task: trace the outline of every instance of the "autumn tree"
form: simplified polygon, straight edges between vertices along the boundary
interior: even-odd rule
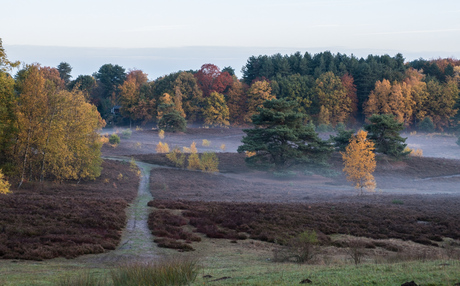
[[[227,104],[229,111],[229,120],[232,125],[241,125],[245,123],[245,121],[247,110],[247,103],[246,105],[247,98],[244,87],[243,83],[234,76],[232,86],[228,90],[226,94],[227,100]]]
[[[160,120],[164,115],[174,111],[174,103],[172,98],[168,93],[164,93],[162,97],[160,97],[159,102],[157,106],[157,119]]]
[[[8,162],[11,162],[11,157],[9,154],[10,148],[14,143],[14,139],[16,135],[17,131],[16,116],[16,97],[14,91],[14,87],[15,83],[13,78],[9,74],[0,71],[0,162],[0,166]]]
[[[144,120],[144,123],[153,118],[152,112],[154,107],[155,100],[150,98],[144,91],[149,89],[147,82],[148,79],[146,74],[139,70],[133,70],[129,72],[125,81],[119,88],[121,109],[120,111],[123,116],[129,118],[131,128],[131,121]]]
[[[182,105],[183,113],[179,111],[182,114],[185,113],[184,119],[186,117],[188,122],[192,123],[202,118],[201,114],[203,105],[204,103],[203,98],[203,94],[197,82],[197,79],[191,73],[187,72],[181,72],[173,82],[173,89],[175,96],[175,101],[179,101],[179,95]]]
[[[370,93],[369,97],[364,106],[364,112],[368,118],[374,114],[392,114],[398,122],[408,125],[412,120],[413,115],[416,102],[414,102],[411,86],[404,82],[400,83],[396,82],[391,83],[385,79],[382,81],[377,81],[375,85],[375,89]]]
[[[318,101],[318,105],[323,107],[328,111],[329,115],[329,119],[330,123],[334,126],[340,122],[346,122],[348,118],[352,112],[352,98],[347,96],[347,91],[343,85],[341,79],[332,72],[328,72],[321,75],[316,81],[316,90]]]
[[[50,79],[44,78],[49,74],[46,68],[43,73],[39,66],[31,66],[22,74],[24,75],[18,83],[19,92],[17,113],[18,123],[18,134],[15,143],[14,154],[18,171],[20,184],[25,180],[43,180],[48,177],[61,181],[67,179],[93,179],[99,175],[101,170],[100,150],[101,146],[97,130],[103,127],[104,123],[95,107],[87,102],[82,92],[77,90],[71,92],[64,89],[57,88]]]
[[[427,100],[425,107],[426,115],[430,117],[438,130],[443,130],[451,124],[451,118],[457,114],[458,110],[456,107],[456,103],[459,97],[459,90],[457,84],[451,80],[443,84],[435,80],[431,80],[427,82],[427,91],[429,95],[429,100]]]
[[[341,152],[344,163],[344,167],[343,171],[347,174],[347,180],[353,182],[356,188],[360,190],[360,194],[363,194],[363,189],[370,191],[374,190],[376,186],[374,178],[372,174],[376,167],[375,154],[373,153],[374,147],[374,143],[367,138],[367,132],[360,129],[356,135],[351,137],[349,144],[346,148],[345,152]]]
[[[216,92],[212,92],[210,96],[205,99],[206,103],[203,113],[204,118],[204,122],[206,125],[217,126],[229,126],[229,110],[225,100],[224,95]]]
[[[10,189],[10,185],[8,181],[4,178],[4,175],[0,169],[0,194],[7,194],[11,192]]]
[[[260,109],[258,114],[253,115],[252,120],[255,128],[242,130],[246,133],[242,140],[243,145],[238,147],[238,152],[256,152],[253,156],[246,158],[247,162],[252,165],[269,167],[273,165],[277,168],[284,168],[297,163],[316,162],[320,162],[326,159],[332,150],[328,143],[320,139],[311,126],[303,124],[304,114],[295,111],[298,103],[294,101],[288,101],[284,99],[275,99],[265,101]]]
[[[271,92],[272,90],[269,81],[257,81],[252,84],[247,93],[248,102],[247,103],[247,107],[248,109],[246,121],[251,122],[251,117],[257,113],[259,108],[263,107],[264,101],[275,99],[275,96]]]
[[[226,89],[232,85],[233,81],[232,76],[227,72],[221,72],[219,68],[212,64],[204,64],[201,68],[195,75],[195,77],[199,86],[203,92],[203,96],[207,97],[213,92],[223,93]]]

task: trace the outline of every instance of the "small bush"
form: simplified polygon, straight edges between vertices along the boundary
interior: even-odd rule
[[[188,160],[188,165],[187,169],[192,170],[197,170],[201,169],[201,164],[199,156],[197,153],[193,153],[189,155]]]
[[[184,167],[185,160],[186,156],[185,154],[181,152],[179,148],[175,147],[171,152],[166,155],[166,156],[170,161],[174,163],[176,167],[180,168]]]
[[[120,142],[120,137],[116,134],[115,133],[113,134],[109,137],[109,143],[113,145],[118,145]]]
[[[352,259],[355,265],[357,265],[361,263],[363,258],[366,254],[364,250],[365,246],[364,242],[358,239],[353,239],[349,241],[348,242],[348,247],[347,252],[348,256]]]
[[[126,129],[122,131],[121,137],[124,139],[129,139],[131,137],[132,133],[131,129]]]
[[[194,282],[200,269],[196,259],[179,259],[178,258],[154,263],[136,263],[123,265],[110,272],[110,275],[113,281],[113,286],[150,285],[160,286],[173,285],[189,285]]]
[[[221,144],[220,148],[222,152],[225,152],[226,149],[226,145],[225,144]]]
[[[164,130],[159,130],[158,134],[159,138],[163,140],[165,138],[165,134]]]
[[[186,130],[186,120],[181,116],[179,112],[175,111],[172,112],[164,115],[160,120],[158,124],[159,128],[166,131],[171,132],[185,132]]]
[[[216,172],[220,171],[218,169],[219,162],[217,157],[215,153],[213,152],[206,152],[201,155],[201,162],[200,167],[202,171],[212,173],[212,172]]]
[[[202,146],[207,147],[209,147],[211,143],[209,140],[205,139],[203,139],[202,142]]]
[[[245,156],[248,158],[255,156],[257,153],[255,151],[249,152],[250,151],[245,151]]]
[[[135,130],[138,131],[143,131],[143,128],[139,126],[136,126]]]
[[[106,136],[101,136],[99,140],[99,142],[103,145],[109,143],[109,138]]]
[[[405,147],[404,152],[408,152],[409,154],[409,156],[416,157],[423,157],[423,150],[421,149],[412,149],[408,147]]]
[[[316,231],[304,231],[297,236],[290,239],[287,243],[287,247],[280,247],[275,249],[274,254],[274,261],[279,262],[291,261],[293,260],[298,263],[304,263],[310,261],[316,255],[317,251],[318,238]]]
[[[156,148],[156,152],[159,153],[168,153],[170,151],[169,147],[167,143],[162,143],[161,141],[157,144]]]

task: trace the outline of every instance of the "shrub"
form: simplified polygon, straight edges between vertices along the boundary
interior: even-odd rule
[[[207,147],[209,147],[211,143],[209,140],[205,139],[203,139],[202,142],[202,146]]]
[[[181,116],[179,112],[175,111],[169,113],[164,115],[160,120],[158,124],[159,128],[168,132],[185,132],[186,128],[186,120]]]
[[[164,139],[165,138],[165,134],[164,130],[159,130],[158,135],[160,139]]]
[[[226,149],[226,145],[225,144],[221,144],[220,148],[222,152],[225,152]]]
[[[195,259],[180,259],[177,258],[154,263],[135,263],[123,265],[110,272],[110,275],[113,281],[113,286],[149,285],[163,286],[170,285],[190,285],[190,283],[194,282],[199,271],[198,261]]]
[[[115,133],[113,134],[109,137],[109,143],[113,145],[118,145],[120,142],[120,137],[116,134]]]
[[[187,169],[192,170],[197,170],[201,169],[201,164],[200,159],[197,153],[193,153],[189,155],[188,160],[188,165]]]
[[[181,152],[179,148],[175,147],[171,152],[166,155],[166,156],[170,161],[174,163],[176,167],[180,168],[184,167],[185,159],[186,155],[185,154]]]
[[[169,147],[167,143],[162,143],[161,141],[157,144],[156,148],[156,152],[159,153],[168,153],[169,151]]]
[[[138,131],[143,131],[143,128],[139,126],[136,126],[135,130]]]
[[[131,137],[132,133],[131,129],[126,129],[122,131],[122,133],[121,137],[124,139],[129,139]]]
[[[219,162],[217,157],[215,153],[213,152],[206,152],[201,155],[201,162],[200,167],[202,171],[211,173],[214,172],[218,172],[218,166]]]
[[[416,157],[423,157],[423,150],[421,149],[412,149],[408,147],[407,146],[404,150],[404,152],[409,152],[409,156]]]
[[[11,192],[10,190],[10,186],[9,182],[5,179],[4,180],[4,176],[1,170],[0,171],[0,194],[6,194]]]
[[[365,243],[359,239],[353,239],[349,241],[348,242],[348,248],[346,252],[347,252],[348,256],[352,259],[355,264],[356,265],[360,264],[362,260],[362,259],[366,254],[364,250],[365,246]]]
[[[99,140],[102,145],[109,143],[109,138],[106,136],[101,136]]]
[[[317,248],[318,240],[317,234],[314,230],[312,231],[305,231],[301,233],[297,236],[292,238],[287,242],[287,246],[283,247],[275,248],[274,255],[274,261],[280,262],[291,261],[293,260],[298,263],[304,263],[309,261],[315,256],[317,252]]]

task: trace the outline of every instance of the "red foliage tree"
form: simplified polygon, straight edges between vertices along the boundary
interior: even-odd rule
[[[204,97],[207,97],[213,92],[223,93],[225,90],[233,84],[233,79],[231,75],[227,72],[221,72],[218,67],[212,64],[204,64],[201,68],[195,75],[197,82],[203,93]]]

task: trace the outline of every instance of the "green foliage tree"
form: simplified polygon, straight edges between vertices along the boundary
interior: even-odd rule
[[[335,148],[343,152],[348,145],[350,141],[350,139],[353,135],[353,130],[347,130],[344,128],[338,128],[336,136],[330,136],[330,139],[333,143]]]
[[[61,62],[57,67],[58,73],[59,71],[60,78],[64,81],[66,85],[69,84],[71,76],[72,67],[66,62]]]
[[[102,98],[107,98],[111,96],[118,91],[118,87],[123,84],[126,78],[126,74],[124,68],[118,65],[108,64],[104,64],[106,65],[101,66],[97,73],[94,74],[94,77],[100,82],[103,89],[102,94]]]
[[[8,60],[5,49],[4,49],[2,44],[2,40],[0,37],[0,72],[4,72],[3,73],[11,71],[14,68],[19,66],[21,62],[17,61],[13,62],[9,60]]]
[[[243,145],[238,147],[238,152],[255,152],[256,155],[246,158],[248,163],[258,165],[273,165],[277,168],[284,168],[296,163],[315,162],[323,162],[330,154],[332,150],[328,143],[320,139],[311,126],[303,124],[305,115],[295,111],[298,106],[297,102],[280,99],[264,101],[263,108],[259,108],[259,113],[253,116],[252,119],[255,128],[242,130],[247,134],[242,140]]]
[[[402,138],[399,133],[404,129],[403,124],[398,122],[393,115],[387,114],[378,115],[374,114],[369,119],[370,124],[365,124],[364,128],[368,133],[368,138],[375,143],[375,151],[397,158],[403,157],[409,154],[411,152],[404,151],[406,146],[405,142],[407,138]]]
[[[170,112],[162,116],[163,117],[159,120],[158,125],[159,129],[164,130],[168,132],[185,132],[186,130],[186,121],[180,114],[180,113],[175,110],[174,110]]]
[[[425,132],[430,133],[428,132],[432,132],[435,130],[435,126],[433,122],[430,117],[426,116],[417,126],[419,131]]]
[[[111,136],[109,138],[109,143],[113,145],[118,145],[120,142],[120,138],[117,134],[113,133],[115,134],[111,134]]]

